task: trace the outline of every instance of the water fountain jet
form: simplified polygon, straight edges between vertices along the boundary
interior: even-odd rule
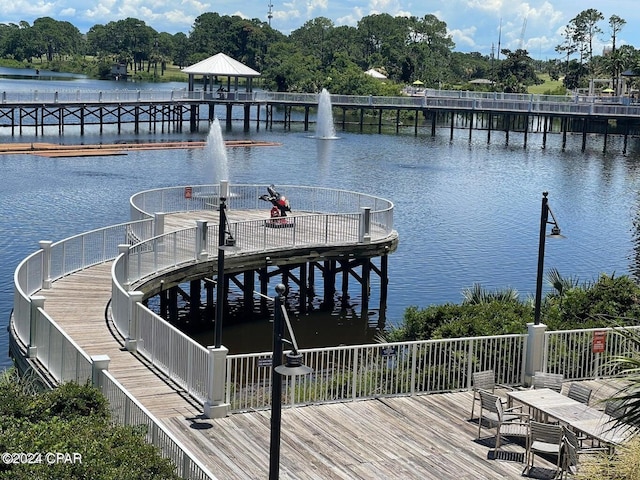
[[[222,135],[221,127],[217,116],[212,123],[206,140],[205,151],[208,157],[212,159],[213,163],[213,172],[214,176],[213,181],[214,183],[229,179],[227,152],[225,144]]]
[[[337,139],[334,126],[331,100],[329,92],[325,89],[323,89],[319,96],[316,130],[315,138],[320,139]]]

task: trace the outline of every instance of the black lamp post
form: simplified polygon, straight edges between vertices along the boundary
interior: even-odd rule
[[[216,310],[214,334],[214,344],[215,348],[220,348],[222,340],[222,333],[224,309],[225,279],[224,269],[225,261],[225,250],[235,247],[235,240],[231,233],[227,231],[226,202],[226,197],[221,196],[219,204],[219,227],[217,265],[216,298]]]
[[[275,287],[276,291],[273,330],[273,349],[272,364],[271,427],[269,473],[269,480],[277,480],[279,475],[280,451],[282,376],[290,376],[308,374],[314,371],[309,367],[302,364],[302,356],[298,351],[297,343],[284,306],[284,295],[286,288],[283,284],[279,284]],[[285,365],[281,364],[282,359],[284,342],[290,343],[292,347],[291,351],[287,353]],[[285,321],[291,338],[290,342],[283,338]]]
[[[543,192],[541,212],[540,233],[536,285],[534,319],[534,324],[539,326],[541,311],[542,287],[544,268],[544,260],[546,233],[547,225],[552,225],[551,234],[547,235],[551,238],[564,238],[559,227],[556,219],[548,204],[548,192]],[[549,222],[549,214],[553,220]]]

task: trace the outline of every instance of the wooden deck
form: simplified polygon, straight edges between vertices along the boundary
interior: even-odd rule
[[[472,397],[470,391],[408,397],[400,397],[284,409],[282,415],[281,479],[443,479],[452,478],[465,479],[522,478],[524,448],[521,444],[505,442],[497,458],[492,458],[493,430],[483,430],[482,439],[477,439],[477,420],[469,421]],[[123,350],[121,340],[112,334],[106,313],[111,293],[109,264],[102,264],[55,281],[54,288],[41,292],[46,295],[45,309],[55,320],[89,355],[106,354],[111,358],[110,372],[222,480],[266,478],[269,464],[270,410],[236,414],[221,419],[202,418],[202,407],[137,355]],[[552,463],[539,459],[529,478],[553,478]],[[604,398],[613,391],[605,382],[587,382],[595,389],[594,397]]]
[[[477,439],[477,421],[469,421],[472,397],[470,392],[391,398],[285,409],[282,413],[281,479],[296,479],[467,479],[522,478],[524,450],[521,444],[506,442],[496,459],[492,453],[494,430],[483,430],[483,438]],[[107,354],[111,359],[109,370],[149,411],[159,419],[221,480],[266,478],[269,466],[270,410],[230,415],[222,419],[203,419],[201,406],[138,355],[124,350],[122,340],[109,322],[108,306],[111,295],[110,262],[77,272],[56,281],[51,289],[39,292],[46,297],[45,310],[89,355]],[[536,459],[538,467],[531,472],[531,478],[553,478],[552,463]],[[595,396],[604,397],[611,391],[600,382],[591,382],[596,388]]]

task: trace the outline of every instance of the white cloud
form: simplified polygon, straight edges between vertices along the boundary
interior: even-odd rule
[[[472,47],[470,48],[477,46],[474,38],[476,33],[476,27],[470,27],[466,29],[454,29],[448,31],[456,45],[457,48]]]

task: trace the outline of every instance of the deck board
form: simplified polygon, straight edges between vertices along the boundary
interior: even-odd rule
[[[470,392],[440,394],[390,398],[283,409],[282,416],[281,479],[396,479],[416,480],[521,478],[523,451],[522,445],[506,442],[497,460],[492,458],[493,430],[483,430],[483,439],[477,440],[477,423],[468,421],[472,397]],[[269,410],[236,414],[220,419],[203,419],[200,405],[138,355],[123,350],[122,339],[114,335],[108,319],[108,305],[111,295],[111,262],[106,262],[83,270],[55,281],[52,288],[38,293],[45,296],[45,311],[90,355],[107,354],[111,359],[109,371],[192,452],[221,480],[266,478],[269,466],[270,414]],[[532,474],[532,478],[552,478],[552,463],[535,460],[539,467]],[[598,389],[593,398],[601,398],[613,392],[613,388],[602,382],[590,382]],[[169,219],[172,229],[196,218],[195,212],[180,219]]]

